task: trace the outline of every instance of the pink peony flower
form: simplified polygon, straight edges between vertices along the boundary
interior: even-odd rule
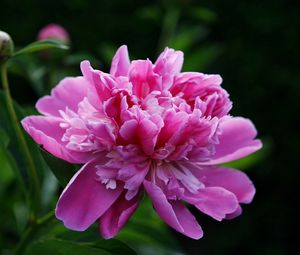
[[[83,76],[63,79],[53,90],[50,96],[45,96],[38,101],[36,107],[43,116],[29,116],[22,121],[23,126],[36,142],[52,154],[71,163],[84,164],[71,180],[59,198],[56,209],[56,217],[64,222],[65,227],[79,231],[85,230],[99,219],[99,231],[104,238],[110,238],[116,235],[136,209],[143,192],[148,194],[156,211],[165,222],[180,233],[195,239],[202,238],[203,232],[195,218],[185,206],[185,202],[193,205],[201,211],[219,221],[226,218],[233,218],[241,213],[240,203],[250,203],[255,193],[255,188],[247,176],[242,172],[218,165],[249,155],[262,147],[261,142],[255,139],[256,129],[250,120],[240,117],[233,117],[228,114],[232,106],[227,93],[220,85],[223,79],[218,75],[208,75],[200,73],[180,72],[183,62],[183,53],[166,48],[154,64],[149,60],[136,60],[130,62],[126,46],[121,46],[114,57],[109,74],[92,68],[87,60],[80,63]]]
[[[53,39],[59,40],[65,43],[69,43],[70,39],[68,32],[61,26],[57,24],[48,24],[47,26],[43,27],[40,31],[38,35],[38,40],[42,40]]]

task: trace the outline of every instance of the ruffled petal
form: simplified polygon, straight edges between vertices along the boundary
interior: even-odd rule
[[[45,150],[57,157],[67,161],[71,163],[85,163],[91,159],[94,155],[90,153],[86,152],[79,152],[70,150],[65,147],[65,143],[61,141],[65,130],[60,127],[61,119],[53,117],[37,116],[31,116],[23,119],[21,123],[23,127],[27,132],[34,140],[38,144],[42,145]]]
[[[179,201],[168,201],[164,193],[159,187],[154,184],[150,182],[145,180],[144,185],[145,189],[152,201],[153,205],[155,209],[159,215],[166,223],[179,232],[191,238],[195,239],[199,239],[203,236],[203,232],[201,228],[197,222],[195,218],[183,204]]]
[[[131,216],[137,208],[140,196],[140,194],[136,195],[135,197],[128,201],[125,197],[125,192],[124,194],[120,196],[116,202],[101,216],[99,226],[99,230],[103,238],[108,239],[109,239],[115,236],[126,223]]]
[[[61,81],[52,91],[50,96],[45,96],[38,100],[36,107],[39,112],[44,115],[60,117],[59,109],[65,111],[67,108],[77,113],[78,108],[78,104],[87,96],[89,88],[91,87],[90,83],[86,79],[82,77],[75,77],[73,78],[66,78]]]
[[[110,71],[110,74],[116,77],[121,76],[127,76],[130,64],[130,63],[127,46],[126,45],[122,45],[117,51],[114,57],[113,58]]]
[[[204,183],[206,187],[221,187],[235,194],[240,204],[241,203],[250,203],[255,195],[255,188],[252,182],[245,173],[234,169],[218,166],[213,167],[206,167],[197,171],[193,171],[193,173],[200,181]]]
[[[201,165],[211,165],[224,163],[239,159],[253,153],[258,150],[262,147],[261,141],[255,138],[257,134],[255,127],[251,121],[247,119],[241,117],[225,118],[220,123],[220,129],[222,133],[219,136],[219,143],[215,147],[216,152],[214,156],[209,160],[205,162],[201,162]]]
[[[63,221],[65,226],[70,229],[78,231],[84,231],[107,211],[118,198],[123,190],[123,186],[117,185],[115,189],[109,189],[97,179],[96,171],[99,170],[99,166],[95,160],[88,163],[80,170],[73,177],[61,195],[57,204],[55,213],[57,218]]]

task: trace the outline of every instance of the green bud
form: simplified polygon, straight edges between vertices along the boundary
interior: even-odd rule
[[[4,63],[6,61],[12,56],[13,52],[13,42],[10,36],[6,32],[2,31],[0,31],[0,64]]]

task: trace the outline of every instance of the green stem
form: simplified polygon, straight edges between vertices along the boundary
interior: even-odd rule
[[[31,223],[25,232],[21,240],[18,245],[17,245],[14,253],[17,255],[21,255],[34,235],[44,226],[53,219],[55,218],[53,210],[43,217],[32,222]]]
[[[31,190],[34,197],[33,199],[31,216],[34,221],[39,207],[40,199],[40,188],[39,181],[37,173],[36,168],[26,141],[19,123],[19,121],[13,105],[13,101],[10,92],[8,80],[7,76],[7,72],[6,63],[1,64],[1,78],[8,112],[11,119],[12,125],[20,146],[20,150],[22,151],[28,169],[31,182]]]

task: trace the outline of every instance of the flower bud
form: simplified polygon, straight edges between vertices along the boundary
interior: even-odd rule
[[[50,24],[41,29],[38,35],[38,40],[46,40],[51,39],[58,40],[66,44],[68,44],[70,41],[69,35],[67,31],[61,26],[57,24]]]
[[[0,64],[6,61],[13,53],[13,40],[12,42],[10,35],[3,31],[0,31]]]

